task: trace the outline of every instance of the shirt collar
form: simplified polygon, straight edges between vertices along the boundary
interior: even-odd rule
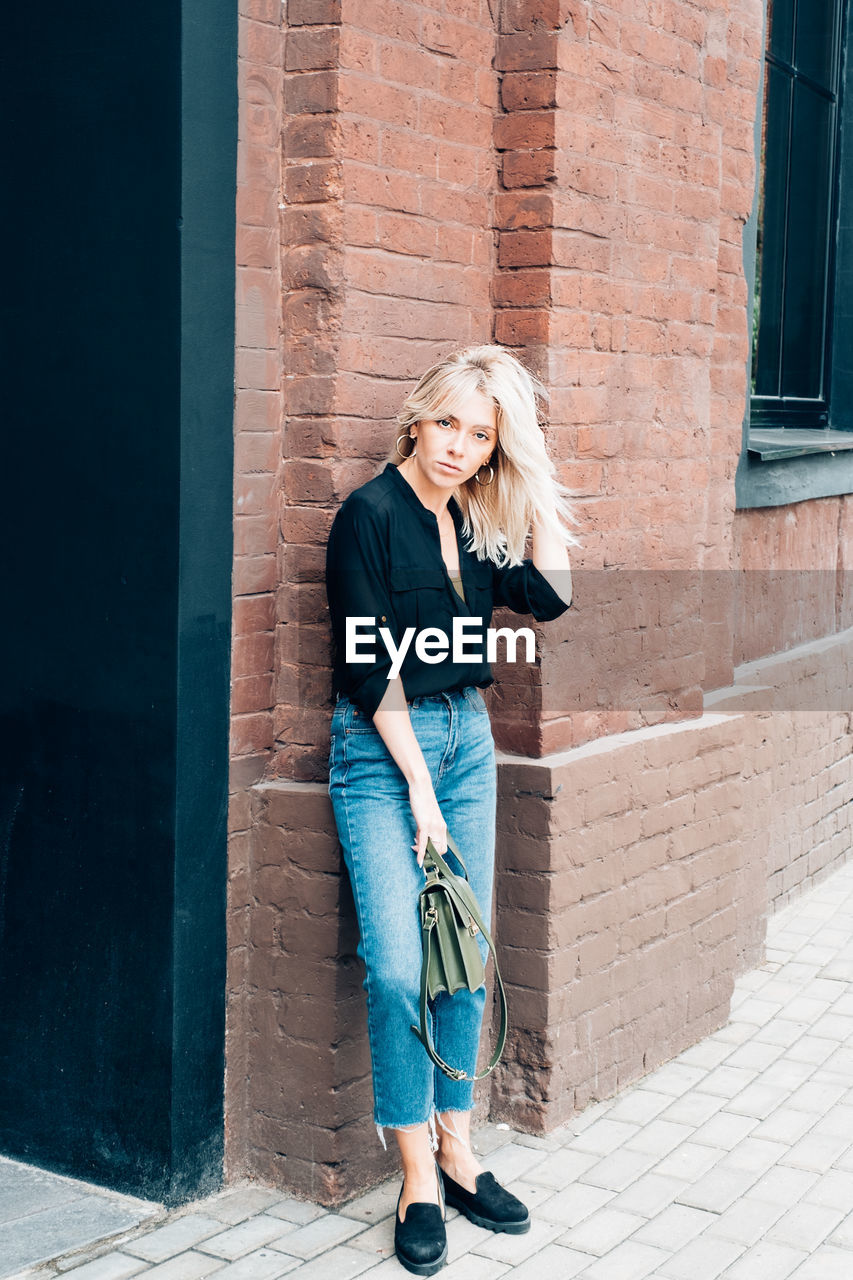
[[[426,523],[432,528],[437,530],[437,520],[434,513],[423,504],[408,481],[398,473],[398,468],[396,464],[390,462],[386,464],[384,475],[389,477],[391,483],[402,495],[407,503],[419,516]],[[464,517],[455,496],[451,496],[448,503],[448,507],[458,534],[462,528]]]
[[[437,528],[437,520],[433,512],[426,508],[417,495],[412,487],[404,477],[398,473],[398,469],[396,464],[390,462],[386,464],[384,473],[390,481],[401,494],[409,506],[419,517],[423,522],[429,524],[432,528]]]

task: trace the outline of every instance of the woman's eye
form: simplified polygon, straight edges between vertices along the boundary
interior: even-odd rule
[[[449,427],[452,425],[449,419],[444,418],[436,420],[438,425],[444,427]]]

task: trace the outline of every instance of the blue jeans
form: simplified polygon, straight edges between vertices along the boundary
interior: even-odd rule
[[[416,830],[405,779],[369,717],[341,695],[332,718],[329,791],[356,906],[360,935],[358,953],[365,962],[369,1037],[373,1072],[374,1120],[378,1128],[406,1128],[433,1121],[434,1112],[469,1111],[473,1105],[473,1082],[455,1081],[433,1065],[411,1025],[418,1025],[422,950],[417,894],[426,880],[412,848]],[[439,807],[464,861],[485,920],[490,920],[494,857],[496,786],[495,752],[488,713],[480,691],[471,688],[413,699],[409,706],[412,725],[429,769]],[[485,986],[474,992],[440,993],[431,1008],[432,1032],[438,1054],[451,1065],[475,1073],[485,999]],[[485,960],[487,946],[479,939]]]

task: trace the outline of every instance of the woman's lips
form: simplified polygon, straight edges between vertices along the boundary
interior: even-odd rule
[[[460,468],[448,463],[439,461],[438,465],[447,469],[450,471],[457,473],[461,471],[461,468]]]

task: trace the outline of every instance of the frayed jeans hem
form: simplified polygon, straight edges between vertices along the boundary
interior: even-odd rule
[[[425,1120],[406,1125],[394,1125],[375,1122],[375,1127],[383,1149],[388,1150],[384,1134],[384,1129],[389,1129],[393,1131],[410,1132],[416,1130],[426,1123],[430,1142],[430,1148],[434,1153],[438,1148],[438,1142],[436,1128],[436,1122],[441,1129],[462,1141],[461,1136],[452,1123],[450,1127],[444,1124],[438,1111],[433,1110]],[[458,1114],[470,1114],[474,1107],[469,1108],[447,1108],[443,1113],[446,1117]]]

